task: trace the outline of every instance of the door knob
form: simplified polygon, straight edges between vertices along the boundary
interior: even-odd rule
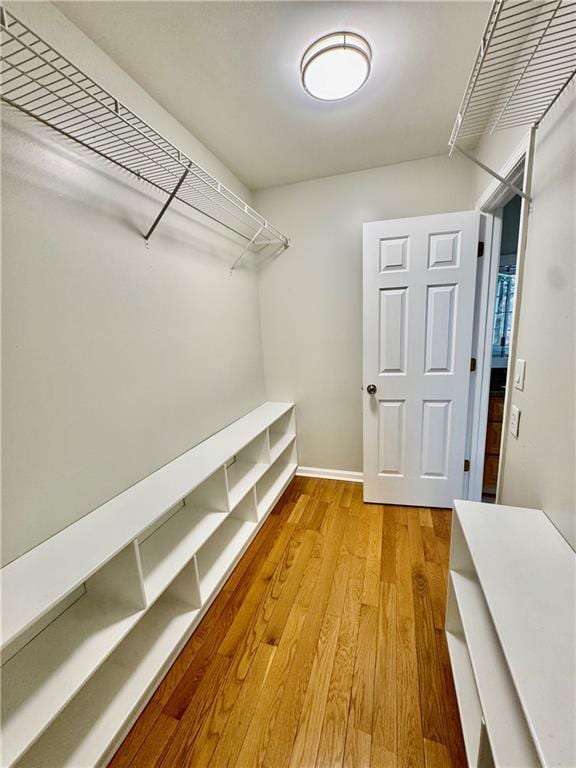
[[[367,390],[368,394],[372,395],[376,394],[377,390],[377,389],[376,385],[372,384],[370,384],[367,386]]]

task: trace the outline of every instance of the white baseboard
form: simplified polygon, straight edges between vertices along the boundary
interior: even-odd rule
[[[299,466],[296,472],[296,476],[330,479],[353,482],[363,482],[363,473],[361,472],[336,469],[309,467]]]

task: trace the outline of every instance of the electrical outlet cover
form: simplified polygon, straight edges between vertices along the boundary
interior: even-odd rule
[[[526,360],[518,358],[516,361],[514,372],[514,387],[522,392],[524,390],[525,372],[526,364]]]
[[[513,437],[518,438],[519,430],[519,424],[521,412],[518,406],[512,405],[511,412],[509,429],[510,433]]]

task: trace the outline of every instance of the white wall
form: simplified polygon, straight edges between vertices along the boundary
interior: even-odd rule
[[[154,219],[164,200],[163,196],[9,109],[5,109],[3,139],[3,482],[3,563],[8,562],[265,400],[256,277],[243,269],[230,278],[228,268],[238,253],[238,246],[183,208],[169,212],[146,249],[141,235]],[[50,4],[18,3],[9,8],[205,167],[247,199],[249,194],[236,178]]]
[[[530,507],[543,508],[567,539],[576,547],[575,475],[576,393],[575,355],[576,279],[576,88],[574,83],[554,107],[537,131],[533,176],[533,208],[529,218],[522,295],[518,318],[517,356],[527,361],[525,391],[512,390],[512,402],[521,409],[520,433],[518,440],[506,434],[505,458],[502,469],[502,503]]]
[[[256,206],[294,239],[294,245],[280,258],[269,264],[260,274],[260,293],[267,395],[272,399],[294,399],[298,405],[299,459],[302,465],[356,471],[362,470],[362,305],[361,282],[362,258],[362,223],[367,221],[469,209],[473,207],[473,174],[467,161],[459,158],[437,157],[259,191],[254,196]]]
[[[492,135],[488,134],[481,136],[476,147],[471,149],[471,153],[478,158],[494,171],[499,172],[513,152],[526,138],[529,129],[525,125],[496,132]],[[489,185],[494,183],[494,178],[478,166],[473,165],[474,181],[474,196],[476,201]]]

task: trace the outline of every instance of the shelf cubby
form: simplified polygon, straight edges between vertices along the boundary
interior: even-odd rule
[[[208,601],[224,582],[251,539],[257,528],[257,523],[240,519],[231,515],[216,531],[213,535],[200,550],[196,556],[200,583],[200,591],[203,602]]]
[[[269,427],[269,436],[271,461],[273,462],[295,438],[295,430],[296,430],[294,409],[292,408]]]
[[[296,453],[294,441],[293,439],[278,457],[275,462],[266,473],[258,482],[256,486],[256,491],[258,515],[260,519],[270,511],[283,492],[296,471],[297,465]]]
[[[11,765],[53,720],[129,632],[144,612],[145,603],[138,552],[134,543],[123,550],[86,582],[81,596],[32,639],[2,667],[2,756],[4,765]]]
[[[236,505],[231,514],[232,517],[242,520],[256,523],[258,520],[257,505],[255,491],[255,486],[253,486],[240,502]]]
[[[448,601],[446,615],[446,634],[456,690],[459,709],[467,758],[470,766],[477,766],[480,749],[480,740],[483,718],[481,704],[479,699],[473,670],[465,638],[460,614],[453,590],[451,587],[448,593]]]
[[[156,524],[139,538],[139,544],[146,595],[148,602],[152,603],[172,581],[219,526],[228,515],[225,472],[223,466]]]
[[[267,431],[264,431],[236,454],[232,458],[226,465],[226,469],[228,488],[229,506],[232,510],[245,496],[267,469],[270,464],[270,451],[268,441]]]

